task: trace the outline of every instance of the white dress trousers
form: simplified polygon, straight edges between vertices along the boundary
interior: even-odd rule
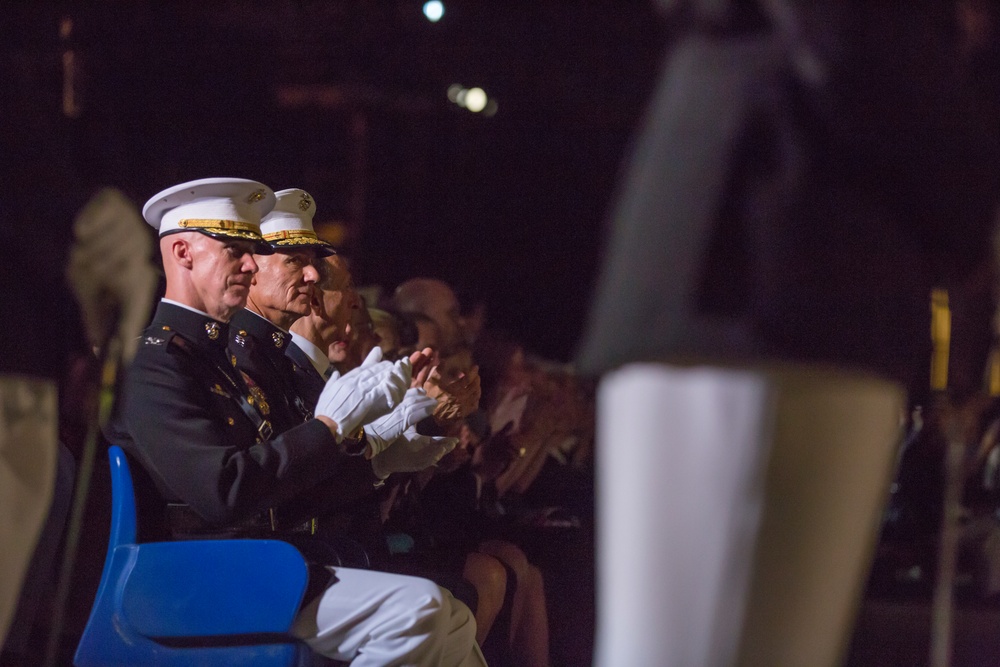
[[[304,640],[316,653],[349,663],[354,667],[433,666],[450,667],[470,667],[487,665],[475,640],[476,625],[472,612],[446,590],[426,579],[387,573],[338,567],[331,569],[337,579],[324,593],[302,609],[296,621],[293,633]]]

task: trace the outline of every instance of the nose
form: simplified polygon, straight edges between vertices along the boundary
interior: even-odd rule
[[[259,269],[258,265],[255,260],[253,254],[248,252],[243,255],[243,261],[242,270],[245,272],[249,272],[253,274],[257,273]]]
[[[303,280],[307,283],[313,284],[317,282],[319,277],[316,267],[311,264],[307,264],[303,271]]]

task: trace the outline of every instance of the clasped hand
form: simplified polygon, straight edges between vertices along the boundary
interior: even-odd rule
[[[402,359],[394,363],[382,360],[381,349],[375,346],[361,366],[341,376],[337,372],[328,380],[319,398],[314,412],[318,416],[328,417],[337,423],[339,435],[346,437],[352,435],[364,424],[375,420],[387,414],[399,405],[410,386],[412,369],[410,359]]]

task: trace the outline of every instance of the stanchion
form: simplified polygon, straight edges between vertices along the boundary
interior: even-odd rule
[[[121,340],[114,335],[109,342],[99,350],[100,354],[101,381],[95,415],[88,421],[88,427],[77,475],[72,508],[65,538],[64,552],[60,567],[55,598],[53,604],[53,617],[47,642],[43,665],[47,667],[56,667],[59,656],[67,604],[72,585],[77,553],[98,443],[101,438],[101,432],[111,415],[115,400],[116,382],[121,360],[122,348]]]

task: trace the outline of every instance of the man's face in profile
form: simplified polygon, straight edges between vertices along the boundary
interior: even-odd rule
[[[250,241],[235,239],[219,239],[195,232],[186,235],[191,261],[192,282],[207,313],[220,321],[229,321],[233,314],[245,306],[253,279],[258,267],[253,254],[254,246]]]
[[[324,322],[319,332],[325,345],[328,357],[332,363],[342,363],[347,357],[351,334],[351,322],[355,311],[360,309],[360,299],[354,288],[350,272],[345,259],[337,254],[317,261],[320,278],[313,301],[313,308]]]
[[[308,314],[313,287],[319,275],[313,264],[315,260],[315,250],[311,248],[301,248],[293,250],[280,250],[271,255],[255,256],[260,270],[254,279],[250,297],[251,305],[256,306],[264,312],[275,311],[290,315],[301,316]]]

